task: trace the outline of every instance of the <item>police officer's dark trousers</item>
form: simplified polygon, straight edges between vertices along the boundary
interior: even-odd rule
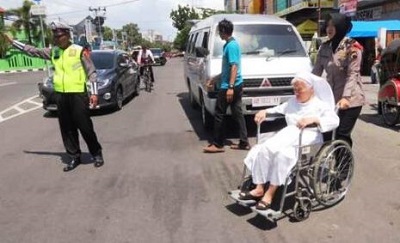
[[[98,141],[96,134],[94,130],[92,121],[90,117],[89,100],[87,93],[56,93],[56,101],[58,108],[58,118],[62,137],[65,149],[72,158],[78,158],[81,154],[78,129],[79,130],[88,147],[89,151],[93,156],[100,155],[102,148]]]

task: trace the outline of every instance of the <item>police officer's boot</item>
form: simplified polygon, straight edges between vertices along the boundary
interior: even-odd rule
[[[104,165],[104,160],[102,154],[102,152],[99,153],[99,154],[93,157],[94,162],[94,166],[96,167],[100,167]]]
[[[81,164],[81,160],[80,157],[76,157],[78,158],[73,158],[63,169],[64,172],[66,172],[70,171],[74,169],[80,164]]]

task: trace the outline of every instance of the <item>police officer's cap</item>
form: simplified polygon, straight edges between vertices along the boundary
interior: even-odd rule
[[[67,34],[69,34],[71,28],[70,26],[66,24],[61,22],[55,21],[50,24],[50,27],[53,32],[53,33],[56,37],[59,36]]]

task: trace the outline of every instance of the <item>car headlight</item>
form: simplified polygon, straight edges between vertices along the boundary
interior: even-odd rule
[[[101,79],[103,80],[98,80],[98,88],[102,88],[108,86],[111,81],[111,79]]]

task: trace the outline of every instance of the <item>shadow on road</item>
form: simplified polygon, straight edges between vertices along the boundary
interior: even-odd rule
[[[32,154],[42,156],[47,156],[47,155],[59,157],[60,161],[65,164],[69,163],[71,159],[65,152],[57,152],[39,151],[31,151],[23,150],[24,153],[28,154]],[[90,159],[93,157],[89,154],[91,153],[82,153],[81,156],[82,164],[91,164],[94,162]]]
[[[95,110],[91,110],[90,112],[90,116],[96,117],[97,116],[102,116],[112,114],[120,111],[113,107],[106,107],[104,108]],[[48,110],[43,113],[43,117],[46,118],[57,118],[57,111],[48,111]],[[124,100],[123,105],[124,106],[128,103],[132,101],[136,96],[137,95],[131,95]],[[123,110],[123,107],[122,108]]]
[[[179,93],[177,96],[181,105],[181,106],[189,120],[194,131],[200,140],[210,140],[212,137],[212,130],[208,131],[203,127],[202,122],[201,113],[200,109],[195,109],[191,107],[189,100],[189,96],[187,92]],[[235,121],[228,115],[225,120],[225,136],[227,140],[224,144],[228,145],[232,144],[231,139],[238,139],[239,135],[237,125]],[[278,120],[265,123],[264,124],[261,131],[262,133],[280,130],[281,129],[286,126],[285,121],[281,119],[282,120]],[[248,133],[248,137],[256,137],[257,133],[257,127],[254,121],[254,115],[245,116]]]
[[[382,115],[379,115],[378,112],[375,114],[362,114],[359,116],[359,120],[360,119],[367,123],[370,123],[383,128],[390,129],[399,133],[400,129],[399,123],[397,126],[390,127],[386,125],[383,121]],[[377,105],[370,105],[371,109],[377,111]]]

